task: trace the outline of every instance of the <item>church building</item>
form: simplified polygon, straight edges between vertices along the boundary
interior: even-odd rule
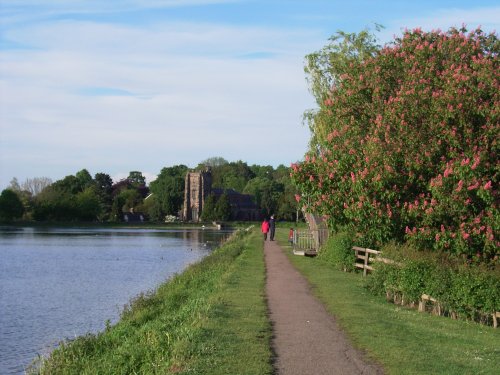
[[[232,189],[226,189],[212,188],[212,178],[211,171],[208,167],[206,170],[197,172],[187,172],[185,180],[185,184],[184,201],[181,218],[184,221],[195,222],[199,222],[205,203],[206,198],[211,194],[218,198],[225,193],[229,199],[231,210],[231,220],[246,221],[256,221],[261,219],[260,211],[253,201],[251,196],[247,194],[242,194]]]

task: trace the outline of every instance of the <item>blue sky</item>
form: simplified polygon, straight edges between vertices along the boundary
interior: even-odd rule
[[[150,0],[2,0],[0,4],[0,188],[5,188],[14,176],[21,182],[31,177],[49,177],[56,180],[85,168],[92,174],[106,172],[116,180],[135,170],[142,171],[149,181],[165,166],[184,164],[193,167],[208,157],[221,156],[230,161],[243,160],[250,164],[271,165],[288,164],[301,159],[307,147],[310,132],[302,123],[302,113],[314,106],[303,70],[304,56],[321,48],[337,30],[356,32],[379,23],[386,27],[379,35],[382,42],[388,42],[405,28],[442,29],[465,24],[471,29],[481,25],[484,31],[498,30],[500,23],[500,2],[496,1],[354,1]]]

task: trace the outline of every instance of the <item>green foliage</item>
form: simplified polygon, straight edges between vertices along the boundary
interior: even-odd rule
[[[191,266],[184,272],[162,285],[154,292],[143,294],[134,299],[123,311],[121,319],[116,325],[107,327],[105,331],[95,335],[90,334],[59,345],[46,360],[41,362],[40,367],[32,369],[32,373],[43,374],[161,374],[183,373],[208,374],[239,373],[272,374],[270,343],[271,328],[267,319],[267,310],[263,296],[264,282],[264,268],[259,236],[255,232],[250,239],[248,235],[240,233],[200,262]]]
[[[423,294],[429,295],[438,301],[444,311],[448,314],[452,313],[467,319],[488,321],[484,316],[500,310],[500,273],[494,269],[489,269],[483,265],[470,263],[465,265],[456,260],[437,256],[435,254],[417,251],[410,247],[402,248],[397,252],[389,246],[383,249],[383,257],[392,259],[397,263],[391,264],[377,263],[375,270],[367,280],[367,288],[377,294],[384,294],[401,299],[406,303],[417,303]]]
[[[216,217],[216,204],[217,200],[214,194],[210,194],[205,200],[202,213],[201,214],[201,219],[204,221],[212,221],[217,220]]]
[[[101,222],[102,221],[110,219],[110,216],[113,199],[112,196],[112,187],[113,183],[111,178],[108,174],[102,173],[97,173],[94,178],[94,182],[95,192],[98,198],[100,206],[100,214],[99,218]]]
[[[97,219],[101,211],[101,207],[98,195],[97,195],[94,187],[90,187],[81,192],[76,195],[76,204],[78,219],[85,221],[93,221]]]
[[[137,189],[122,189],[114,198],[113,207],[117,215],[119,215],[123,212],[127,212],[133,209],[137,206],[142,203],[142,197]]]
[[[328,240],[319,253],[318,257],[327,263],[332,265],[336,269],[347,271],[354,271],[355,256],[352,250],[353,243],[352,242],[352,236],[345,232],[340,232],[329,236]]]
[[[228,221],[231,217],[231,208],[228,196],[225,193],[218,197],[211,193],[205,200],[202,214],[201,219],[205,221]]]
[[[499,256],[498,235],[500,228],[500,215],[498,207],[498,140],[500,136],[498,122],[500,95],[498,84],[498,56],[500,45],[496,34],[486,34],[479,30],[452,29],[448,31],[423,32],[419,29],[407,32],[383,48],[378,47],[373,36],[365,31],[358,34],[340,33],[320,52],[309,55],[306,70],[310,74],[312,90],[319,106],[318,110],[308,114],[312,135],[310,149],[303,162],[293,165],[293,179],[301,191],[301,203],[310,210],[327,216],[331,229],[347,226],[352,233],[356,233],[358,244],[379,247],[391,240],[409,241],[421,249],[430,249],[489,260]]]
[[[22,200],[26,211],[25,218],[32,218],[38,221],[50,220],[61,221],[89,220],[108,221],[120,221],[123,213],[132,209],[136,212],[145,213],[148,219],[152,221],[163,222],[166,216],[179,216],[184,199],[185,178],[189,168],[183,164],[163,168],[155,181],[151,182],[149,188],[145,186],[145,179],[140,171],[132,171],[127,178],[114,184],[110,176],[104,173],[97,173],[93,179],[87,170],[83,169],[74,175],[70,175],[53,183],[47,178],[28,179],[25,183],[21,184],[14,178],[10,184]],[[275,169],[271,166],[249,166],[242,161],[228,162],[222,158],[209,158],[197,167],[203,169],[210,167],[212,172],[213,188],[232,189],[239,192],[254,194],[255,201],[265,215],[275,214],[279,220],[295,220],[299,211],[294,197],[297,191],[289,176],[290,169],[282,165]],[[215,212],[215,205],[207,211],[205,220],[228,220],[228,204],[224,200],[219,203],[221,207]],[[91,194],[96,196],[100,208],[96,209],[94,198]]]
[[[177,166],[163,168],[155,181],[151,182],[150,189],[154,196],[155,202],[158,204],[152,206],[154,211],[149,215],[152,217],[158,217],[161,219],[167,215],[177,215],[181,208],[183,202],[184,196],[185,177],[188,170],[188,167],[184,165],[175,165]]]
[[[222,194],[217,201],[215,205],[214,212],[215,220],[224,221],[226,221],[230,219],[231,215],[231,208],[229,200],[227,194]]]
[[[255,203],[261,208],[263,215],[269,216],[278,212],[280,199],[283,197],[285,190],[283,183],[278,182],[272,179],[265,177],[256,177],[249,181],[245,188],[244,193],[250,194],[254,197]],[[289,197],[289,201],[294,198]]]
[[[140,171],[130,171],[128,176],[127,179],[131,182],[134,187],[137,187],[141,185],[145,185],[146,181],[145,178]]]
[[[24,207],[23,203],[18,195],[14,190],[6,189],[1,192],[0,197],[0,220],[10,221],[14,219],[21,218],[24,212]]]

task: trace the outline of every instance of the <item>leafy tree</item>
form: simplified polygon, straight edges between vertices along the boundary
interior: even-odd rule
[[[51,186],[62,193],[66,193],[75,194],[82,192],[88,187],[92,185],[93,183],[92,177],[86,169],[82,169],[82,170],[76,173],[76,175],[69,175],[60,180],[57,181],[50,185]]]
[[[152,194],[145,199],[142,205],[138,207],[138,211],[147,213],[148,217],[150,221],[159,222],[164,221],[165,215],[164,211],[163,211],[156,195]]]
[[[76,195],[76,201],[77,215],[79,220],[88,221],[96,220],[99,216],[101,212],[101,207],[98,196],[96,192],[95,187],[91,186],[86,189],[82,192]]]
[[[257,206],[261,206],[262,196],[263,192],[269,188],[270,182],[267,178],[263,177],[255,177],[247,183],[242,193],[248,194],[253,196],[254,202]]]
[[[274,170],[272,166],[268,165],[265,166],[253,165],[250,168],[254,176],[254,177],[269,178],[267,179],[272,178]]]
[[[145,185],[145,178],[140,171],[132,171],[128,174],[130,175],[126,178],[131,182],[132,185],[137,186],[141,185]]]
[[[0,195],[0,220],[11,221],[14,219],[21,218],[24,211],[24,207],[22,202],[18,195],[14,191],[9,189],[4,189]]]
[[[100,215],[99,219],[102,220],[109,219],[113,200],[112,194],[112,190],[113,183],[111,178],[108,174],[102,173],[97,173],[94,177],[94,185],[95,193],[98,198],[99,203],[100,207]]]
[[[228,161],[222,157],[211,157],[199,163],[197,168],[195,169],[201,170],[207,167],[209,167],[214,168],[224,166],[222,165],[228,164]]]
[[[215,218],[216,220],[225,221],[229,220],[231,217],[231,207],[229,199],[229,197],[224,193],[218,198],[214,208]]]
[[[121,212],[127,212],[135,210],[136,207],[142,203],[142,198],[140,194],[137,190],[133,189],[126,189],[121,191],[119,195],[118,194],[119,200],[117,201],[122,202],[123,200],[123,204],[121,208]]]
[[[181,208],[184,198],[185,176],[188,170],[188,167],[184,165],[175,165],[177,166],[163,168],[155,181],[151,182],[150,187],[151,192],[154,194],[155,200],[159,207],[161,217],[168,215],[177,215]]]
[[[252,195],[257,206],[261,208],[263,214],[268,216],[272,214],[276,214],[278,209],[278,202],[284,191],[284,185],[267,177],[256,177],[248,182],[244,190],[244,193]]]
[[[121,220],[122,214],[124,211],[126,201],[126,197],[124,194],[118,193],[113,199],[113,201],[111,211],[111,220],[116,221],[117,221]]]
[[[410,241],[421,248],[430,248],[494,260],[498,255],[499,212],[498,207],[498,141],[500,137],[498,123],[500,92],[498,85],[498,57],[500,46],[496,34],[485,34],[479,29],[469,32],[452,28],[448,32],[415,30],[406,32],[391,44],[377,50],[370,37],[353,36],[339,44],[326,47],[319,55],[318,68],[311,70],[313,89],[319,108],[310,116],[312,132],[311,147],[304,161],[293,165],[293,179],[302,192],[299,199],[313,211],[326,215],[331,227],[347,226],[350,231],[357,234],[357,243],[378,246],[393,239]]]
[[[35,199],[33,205],[33,219],[42,221],[46,220],[53,221],[75,221],[78,217],[78,210],[76,206],[76,202],[75,195],[68,191],[63,190],[56,182],[42,191]]]
[[[91,175],[90,174],[87,169],[82,169],[82,170],[76,173],[75,176],[77,180],[79,185],[79,189],[82,191],[89,187],[93,184],[93,180]]]
[[[294,196],[298,193],[297,189],[291,182],[289,178],[284,178],[280,180],[283,181],[284,188],[284,192],[279,196],[277,203],[277,208],[276,212],[279,219],[290,221],[296,221],[301,212],[300,208]]]
[[[214,194],[210,194],[205,200],[202,213],[201,214],[201,219],[204,221],[210,221],[217,220],[216,207],[217,200]]]

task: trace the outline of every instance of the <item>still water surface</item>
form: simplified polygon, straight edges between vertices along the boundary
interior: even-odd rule
[[[226,231],[187,229],[154,230],[142,229],[0,228],[0,374],[23,374],[25,369],[38,354],[45,355],[60,341],[90,332],[94,333],[104,329],[106,320],[115,324],[123,307],[132,297],[156,287],[174,274],[182,271],[190,264],[208,255],[214,247],[230,234]]]

